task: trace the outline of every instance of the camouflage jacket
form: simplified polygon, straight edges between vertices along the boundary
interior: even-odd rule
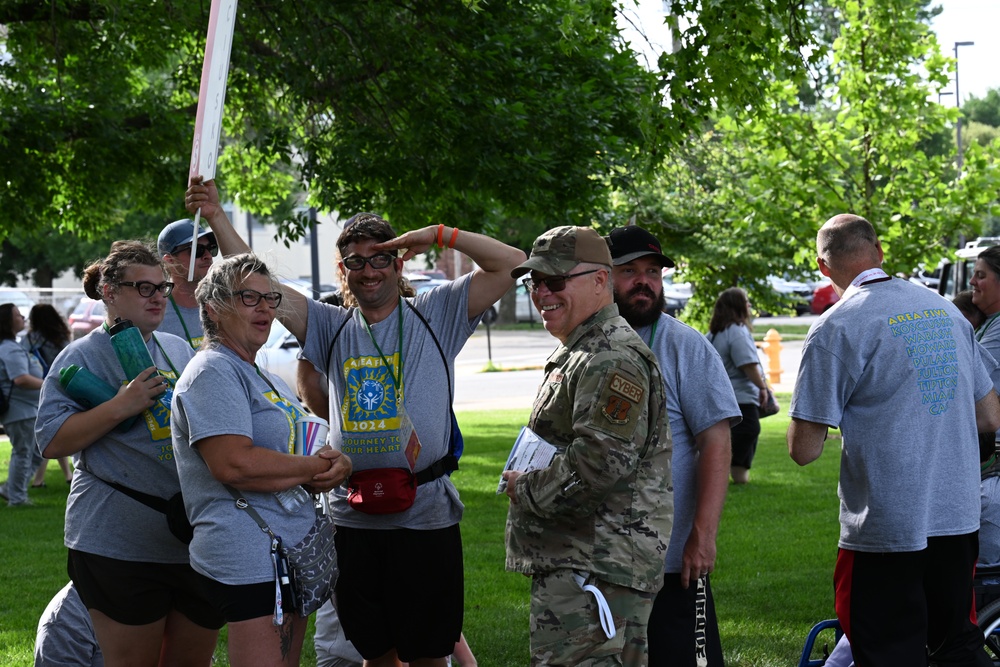
[[[618,313],[617,306],[607,306],[580,324],[546,362],[545,379],[534,402],[529,427],[559,450],[549,467],[520,475],[516,483],[517,504],[510,505],[506,530],[507,570],[526,573],[542,573],[561,568],[578,569],[614,584],[645,591],[656,591],[662,583],[663,563],[671,531],[673,510],[670,462],[672,447],[662,379],[655,356]]]

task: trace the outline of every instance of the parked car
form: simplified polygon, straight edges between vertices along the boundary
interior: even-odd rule
[[[811,311],[810,303],[813,297],[813,290],[806,283],[777,276],[769,276],[767,279],[771,287],[778,295],[782,303],[795,309],[796,313],[801,315]]]
[[[300,346],[294,336],[278,320],[274,320],[269,337],[257,353],[256,362],[258,366],[279,377],[295,392],[296,386],[297,356],[300,350]]]
[[[839,296],[835,290],[832,283],[828,283],[815,289],[811,303],[811,313],[818,315],[823,313],[839,301]]]
[[[969,280],[972,276],[974,265],[980,253],[990,247],[1000,244],[1000,237],[980,237],[972,241],[968,241],[964,247],[955,251],[956,261],[952,263],[949,258],[942,259],[936,271],[939,277],[938,293],[950,300],[954,298],[958,292],[970,289]]]
[[[692,288],[690,283],[686,282],[674,282],[674,276],[675,274],[673,269],[664,269],[662,275],[664,302],[664,312],[676,318],[683,309],[692,296]]]
[[[22,315],[27,319],[28,314],[35,303],[25,292],[18,290],[4,289],[0,289],[0,304],[8,303],[12,303],[17,306]]]
[[[526,287],[520,282],[515,283],[515,321],[518,323],[535,323],[540,322],[540,317],[531,299]],[[494,319],[488,323],[495,321],[496,315],[499,311],[500,307],[500,301],[497,301],[490,309],[484,317],[484,322],[492,310]]]
[[[937,292],[940,282],[940,268],[937,268],[932,271],[927,271],[926,269],[918,268],[913,271],[910,277],[910,282],[924,286]]]
[[[106,313],[104,301],[96,300],[84,296],[71,313],[67,319],[70,330],[74,340],[83,336],[101,325],[105,321]]]
[[[315,294],[312,287],[312,283],[301,280],[281,279],[279,282],[283,285],[292,288],[306,296],[317,300],[330,294],[339,292],[339,286],[328,284],[319,284],[319,294]]]

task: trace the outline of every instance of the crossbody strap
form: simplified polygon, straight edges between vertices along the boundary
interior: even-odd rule
[[[240,492],[230,485],[224,484],[223,486],[227,489],[234,499],[237,508],[242,510],[249,514],[258,525],[263,532],[274,538],[276,537],[267,524],[255,509],[249,503]]]
[[[84,456],[81,455],[79,467],[99,481],[128,496],[146,506],[154,510],[164,514],[168,514],[168,501],[158,496],[147,494],[115,482],[106,480],[92,472],[86,465]]]

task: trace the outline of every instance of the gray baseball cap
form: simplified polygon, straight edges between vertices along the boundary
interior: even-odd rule
[[[167,254],[173,254],[184,246],[190,246],[192,241],[193,219],[181,219],[173,222],[164,227],[159,235],[157,245],[158,251],[161,258]],[[201,230],[199,227],[198,238],[210,236],[215,239],[214,233],[209,229]]]

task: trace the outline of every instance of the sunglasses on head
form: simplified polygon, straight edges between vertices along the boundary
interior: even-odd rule
[[[395,258],[393,255],[382,253],[367,258],[359,255],[353,255],[345,258],[341,261],[348,270],[362,270],[366,263],[371,265],[373,269],[384,269],[391,265]]]
[[[554,293],[563,291],[566,287],[567,281],[573,278],[597,272],[600,269],[594,269],[573,274],[569,274],[535,278],[528,277],[523,279],[522,283],[529,292],[536,292],[543,284],[547,287],[549,291]]]
[[[206,244],[197,244],[194,253],[196,259],[199,259],[204,256],[207,251],[212,257],[216,257],[219,251],[219,247],[217,243],[208,243]],[[177,248],[170,254],[176,254],[186,250],[191,251],[190,243]]]

